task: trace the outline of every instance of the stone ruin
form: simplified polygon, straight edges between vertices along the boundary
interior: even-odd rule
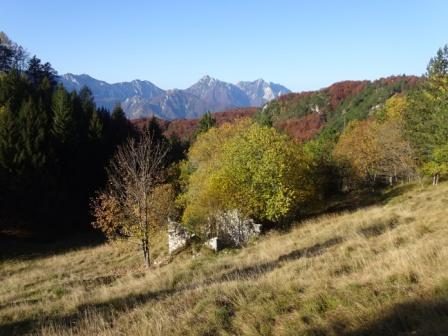
[[[213,225],[210,226],[214,228],[220,243],[223,245],[240,247],[245,245],[251,238],[259,236],[261,233],[262,224],[256,224],[253,219],[246,218],[236,209],[219,213],[213,217]]]
[[[259,236],[262,228],[261,224],[256,224],[252,219],[244,218],[237,209],[225,212],[221,212],[210,218],[205,234],[209,238],[203,245],[215,251],[217,251],[223,247],[240,247],[245,245],[251,238]],[[194,235],[187,231],[181,224],[168,218],[168,244],[169,254],[176,253],[185,247]]]
[[[205,246],[210,249],[216,252],[218,251],[220,247],[218,237],[215,237],[211,238],[204,243],[204,247]]]
[[[179,251],[185,247],[188,243],[192,236],[193,235],[189,232],[178,223],[168,218],[168,245],[169,255]]]

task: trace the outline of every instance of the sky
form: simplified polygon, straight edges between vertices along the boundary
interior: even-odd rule
[[[235,83],[241,80],[254,80],[260,78],[284,85],[294,91],[315,90],[343,80],[375,79],[391,75],[407,74],[422,75],[429,60],[439,48],[448,43],[448,0],[377,0],[373,1],[275,0],[184,0],[144,1],[44,0],[36,1],[14,0],[0,0],[0,27],[8,36],[44,61],[49,61],[59,73],[86,73],[96,78],[110,82],[129,81],[135,79],[149,80],[163,89],[188,87],[206,74],[222,80]]]

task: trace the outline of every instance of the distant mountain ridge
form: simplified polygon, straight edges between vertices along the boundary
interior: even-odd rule
[[[61,76],[59,80],[69,91],[74,90],[78,91],[85,85],[91,89],[97,105],[112,109],[115,104],[119,102],[130,119],[142,118],[154,115],[160,118],[169,120],[176,119],[189,119],[198,118],[208,111],[216,112],[235,108],[261,106],[273,99],[291,91],[284,86],[259,79],[253,82],[245,81],[232,84],[207,76],[202,77],[198,82],[186,89],[163,90],[149,81],[143,80],[136,80],[111,84],[94,78],[86,74],[76,75],[68,73]]]

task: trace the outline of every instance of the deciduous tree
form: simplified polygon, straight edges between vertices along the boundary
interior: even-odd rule
[[[427,162],[423,165],[422,170],[424,174],[432,177],[432,183],[434,186],[438,185],[440,177],[448,175],[448,144],[444,144],[435,148],[432,153],[430,161]]]
[[[142,249],[145,265],[149,267],[151,262],[150,251],[150,238],[152,230],[159,224],[156,218],[160,218],[162,212],[170,209],[165,205],[161,207],[159,202],[163,199],[160,187],[163,181],[163,163],[167,150],[166,146],[162,143],[155,141],[152,135],[148,132],[144,132],[139,139],[130,138],[126,143],[120,146],[108,169],[108,188],[106,193],[101,195],[94,204],[93,212],[96,218],[95,225],[109,235],[113,232],[118,232],[125,236],[139,240]]]
[[[245,216],[258,220],[265,220],[277,222],[287,217],[299,209],[300,205],[314,196],[313,184],[308,173],[309,162],[301,148],[286,136],[281,134],[273,128],[261,126],[244,119],[235,125],[224,125],[210,131],[199,137],[189,153],[189,161],[193,171],[189,177],[187,192],[182,196],[186,206],[183,217],[184,222],[189,225],[202,227],[216,215],[224,211],[237,210]]]
[[[372,119],[360,121],[354,121],[349,124],[340,137],[338,142],[334,149],[333,154],[334,158],[339,162],[341,166],[346,172],[345,177],[355,183],[367,181],[373,185],[377,182],[388,182],[392,184],[400,178],[405,179],[414,178],[416,169],[414,152],[409,143],[403,136],[402,124],[399,120],[393,119],[380,123]]]

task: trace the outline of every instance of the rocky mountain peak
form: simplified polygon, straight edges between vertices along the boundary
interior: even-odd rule
[[[197,118],[208,111],[216,112],[234,108],[254,106],[262,106],[268,101],[290,91],[282,86],[267,82],[260,78],[252,82],[240,82],[234,84],[221,81],[208,75],[203,76],[200,80],[185,90],[173,89],[164,91],[149,81],[137,79],[130,82],[123,82],[110,84],[96,79],[86,74],[78,75],[69,73],[60,77],[59,81],[70,91],[75,90],[79,91],[86,84],[92,91],[97,105],[112,109],[116,102],[120,102],[124,110],[129,118],[138,118],[154,115],[164,119],[189,118]]]

